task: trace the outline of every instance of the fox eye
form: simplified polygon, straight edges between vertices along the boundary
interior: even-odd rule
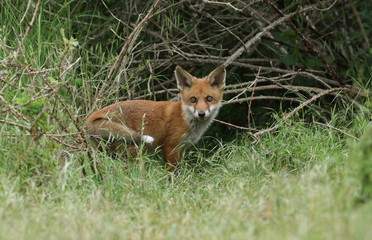
[[[196,103],[197,100],[196,97],[191,97],[190,100],[191,103]]]
[[[213,99],[213,97],[209,96],[206,97],[207,102],[211,102]]]

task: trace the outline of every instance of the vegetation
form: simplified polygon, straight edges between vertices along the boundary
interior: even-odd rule
[[[337,238],[342,239],[368,239],[371,234],[370,226],[372,206],[371,201],[359,206],[355,200],[359,197],[361,183],[349,168],[349,154],[355,141],[335,131],[319,126],[312,127],[300,120],[294,120],[289,122],[279,130],[277,134],[270,134],[263,138],[261,146],[253,145],[246,138],[227,144],[212,140],[216,148],[205,150],[192,149],[188,157],[191,162],[185,161],[176,177],[169,181],[162,164],[151,157],[144,157],[144,171],[137,165],[130,165],[124,168],[122,162],[102,154],[98,156],[104,177],[102,182],[92,175],[82,177],[79,160],[83,153],[69,153],[64,162],[56,165],[54,175],[30,176],[25,178],[18,172],[8,169],[12,159],[11,152],[3,153],[0,176],[1,236],[7,239],[33,239],[38,238],[57,239],[117,239],[121,238],[136,239],[164,239],[168,238],[187,239],[237,239],[246,238],[265,239],[274,237],[280,239],[296,238],[317,239]],[[349,133],[353,134],[364,129],[368,119],[358,119]],[[7,143],[2,139],[2,146]]]
[[[321,239],[368,239],[372,234],[370,227],[372,212],[371,93],[372,53],[370,43],[372,31],[371,6],[359,0],[337,1],[158,1],[80,1],[2,0],[0,6],[0,239],[247,239],[288,238]],[[198,145],[189,149],[178,171],[169,174],[157,153],[146,153],[139,156],[135,164],[93,150],[86,138],[83,126],[86,116],[97,109],[113,102],[130,99],[164,100],[178,97],[173,72],[176,65],[180,65],[197,76],[202,76],[220,64],[225,64],[228,72],[225,102],[218,118],[230,124],[215,123]]]

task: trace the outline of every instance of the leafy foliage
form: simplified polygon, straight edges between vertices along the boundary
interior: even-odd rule
[[[350,158],[351,165],[355,169],[356,173],[362,184],[361,188],[361,192],[358,201],[367,201],[371,199],[372,195],[372,137],[371,139],[372,133],[372,127],[367,125],[367,128],[359,143],[356,146],[353,153]]]
[[[345,132],[360,138],[371,119],[372,47],[368,46],[363,35],[372,38],[371,5],[359,0],[353,0],[358,16],[351,12],[349,1],[224,1],[164,0],[146,17],[155,1],[110,0],[104,1],[40,1],[2,0],[0,4],[0,160],[0,235],[16,239],[31,238],[141,238],[157,238],[200,239],[212,237],[220,239],[233,238],[307,238],[312,239],[329,238],[352,239],[370,236],[371,207],[370,128],[353,152],[354,141]],[[179,171],[170,177],[158,156],[146,154],[140,156],[137,163],[129,163],[92,150],[87,143],[82,126],[87,115],[96,109],[121,100],[136,99],[168,100],[178,96],[173,74],[176,65],[180,65],[201,78],[216,66],[225,63],[228,71],[225,99],[219,118],[233,124],[250,127],[252,132],[280,123],[280,127],[255,139],[244,131],[216,123],[199,145],[189,150]],[[317,98],[290,118],[285,118],[297,107],[325,91],[336,88],[344,88]],[[339,74],[345,85],[341,87],[327,67],[327,63]],[[267,2],[275,4],[285,17],[279,15]],[[361,199],[366,204],[357,206],[353,204],[355,199]],[[310,41],[310,48],[299,33]],[[314,125],[318,121],[330,127]],[[314,53],[315,48],[326,62]],[[358,24],[358,17],[365,33]]]

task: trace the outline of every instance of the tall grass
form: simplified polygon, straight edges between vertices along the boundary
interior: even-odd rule
[[[89,169],[89,158],[86,151],[66,151],[66,147],[40,134],[32,140],[33,133],[19,127],[0,123],[0,239],[342,239],[367,239],[371,236],[372,204],[366,197],[361,205],[357,200],[364,194],[359,172],[364,163],[352,162],[356,168],[350,166],[350,155],[355,144],[354,140],[332,129],[314,125],[296,119],[289,121],[274,133],[265,134],[255,145],[248,134],[241,133],[238,139],[229,144],[207,136],[197,147],[190,148],[177,172],[169,176],[159,156],[155,154],[145,154],[138,160],[139,164],[125,162],[119,158],[113,158],[104,153],[93,152],[93,158],[102,175],[102,179],[88,170],[86,177],[82,173],[82,168]],[[68,2],[62,3],[54,14],[46,14],[52,6],[43,3],[33,26],[21,46],[20,41],[28,25],[20,21],[29,1],[15,1],[5,0],[0,3],[0,69],[1,87],[8,84],[2,95],[9,103],[21,105],[29,100],[34,93],[45,87],[41,74],[32,79],[26,71],[51,69],[47,76],[50,83],[58,86],[62,81],[69,83],[57,92],[65,102],[68,110],[82,125],[98,84],[105,78],[111,63],[117,53],[117,42],[113,41],[104,46],[99,44],[88,46],[89,38],[75,39],[72,33],[80,26],[72,26],[67,13],[71,10]],[[17,109],[32,120],[38,118],[36,130],[41,132],[74,133],[76,129],[61,103],[52,97],[33,102]],[[370,118],[370,113],[359,115],[344,127],[336,121],[330,123],[359,138],[363,134]],[[61,70],[79,58],[82,60],[60,79]],[[27,124],[16,119],[10,114],[2,114],[4,120],[18,124]],[[76,20],[83,17],[85,23],[101,16],[95,15],[75,16]],[[47,114],[38,117],[39,112],[45,108],[54,112],[56,119]],[[90,36],[100,28],[93,24],[87,28]],[[25,16],[29,21],[33,13],[32,6]],[[66,136],[66,142],[75,142],[74,136]],[[17,84],[10,83],[15,76],[20,76]],[[19,45],[18,58],[11,58],[17,51]],[[115,25],[111,28],[115,31],[121,26]],[[343,117],[333,114],[336,120]],[[109,95],[105,101],[113,101]],[[0,104],[0,112],[6,109]],[[22,10],[15,11],[15,6]]]
[[[20,177],[18,172],[11,171],[5,166],[13,164],[10,158],[5,158],[0,169],[0,214],[1,220],[0,231],[3,239],[33,239],[37,238],[56,239],[209,239],[265,239],[269,238],[284,239],[368,239],[371,233],[370,225],[372,205],[369,201],[362,205],[355,204],[362,185],[349,166],[349,155],[354,145],[353,141],[341,134],[319,126],[312,126],[300,121],[292,121],[274,134],[268,134],[261,139],[261,145],[251,143],[248,136],[234,143],[216,145],[212,153],[207,150],[191,150],[185,157],[184,163],[170,181],[164,167],[156,157],[149,155],[143,156],[144,170],[138,164],[124,163],[119,159],[113,159],[100,152],[95,156],[99,161],[103,176],[102,180],[91,174],[85,177],[81,173],[80,164],[77,159],[84,157],[84,153],[69,153],[65,161],[57,165],[53,176],[44,176],[41,182],[38,176]],[[350,133],[353,134],[366,126],[368,119],[364,119],[364,123]],[[2,140],[1,145],[7,144]],[[52,156],[48,160],[53,161]]]

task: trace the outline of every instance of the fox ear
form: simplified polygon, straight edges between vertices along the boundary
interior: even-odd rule
[[[175,70],[175,76],[177,81],[177,85],[180,90],[191,88],[192,85],[194,80],[193,81],[193,76],[179,66],[177,66]]]
[[[226,73],[225,67],[222,65],[218,67],[208,75],[207,80],[208,78],[208,81],[212,87],[221,88],[225,87],[225,83]]]

